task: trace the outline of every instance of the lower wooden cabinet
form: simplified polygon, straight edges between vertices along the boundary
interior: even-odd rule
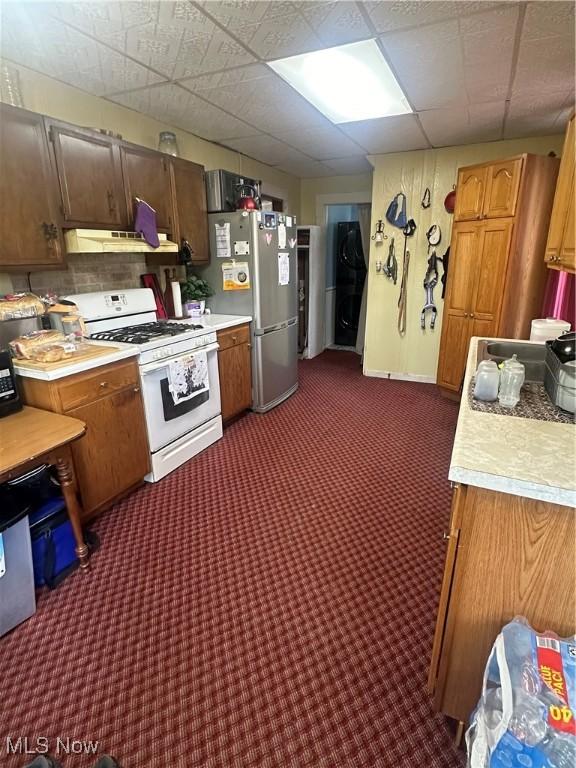
[[[436,709],[464,723],[468,720],[479,699],[485,665],[494,641],[503,626],[518,615],[524,616],[537,631],[553,630],[561,636],[569,636],[575,633],[576,599],[573,583],[576,558],[576,519],[572,508],[469,486],[457,486],[454,494],[450,529],[445,535],[447,551],[428,681]]]
[[[251,349],[249,324],[245,324],[218,332],[218,341],[220,348],[218,354],[222,417],[224,423],[252,407]]]
[[[149,471],[149,453],[143,404],[141,394],[138,367],[135,361],[121,361],[85,372],[52,381],[46,381],[22,377],[20,381],[24,401],[30,405],[66,414],[84,421],[87,427],[85,436],[71,446],[85,521],[106,508],[141,482]]]

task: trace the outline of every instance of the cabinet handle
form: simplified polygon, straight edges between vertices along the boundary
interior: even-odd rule
[[[108,190],[107,193],[108,204],[109,208],[109,213],[113,215],[116,211],[116,204],[113,192],[110,190]]]
[[[248,349],[251,349],[252,347],[252,345],[250,344],[248,344],[246,345]]]
[[[134,387],[133,390],[134,393],[139,393],[140,391],[140,387]]]
[[[474,313],[470,313],[470,317],[473,318],[475,317]]]
[[[231,337],[234,344],[235,342],[236,344],[237,338],[237,336],[233,336]]]
[[[53,241],[53,240],[57,239],[58,235],[58,230],[55,224],[51,223],[43,222],[41,226],[42,226],[43,231],[45,239],[49,242]]]
[[[444,541],[448,541],[450,538],[450,534],[445,531],[444,532],[442,537]]]
[[[105,381],[101,381],[103,382],[100,382],[100,387],[103,388],[107,387],[108,385],[109,384]]]

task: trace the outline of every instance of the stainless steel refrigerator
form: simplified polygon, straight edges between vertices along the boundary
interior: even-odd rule
[[[253,410],[263,412],[271,409],[295,392],[298,386],[298,302],[297,297],[296,218],[289,215],[265,211],[238,211],[233,213],[216,213],[209,216],[211,264],[197,272],[215,289],[215,295],[207,302],[213,312],[228,314],[248,314],[252,316],[252,374]]]

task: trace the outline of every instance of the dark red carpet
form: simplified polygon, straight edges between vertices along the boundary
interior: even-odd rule
[[[98,740],[100,752],[114,753],[126,768],[202,767],[265,768],[454,768],[463,764],[443,719],[433,713],[424,687],[444,557],[442,533],[449,517],[450,493],[447,474],[457,407],[439,396],[433,386],[363,378],[355,354],[331,351],[301,365],[301,388],[295,397],[265,416],[250,414],[227,430],[224,439],[162,482],[143,488],[95,523],[102,542],[88,577],[77,572],[55,592],[41,594],[37,615],[0,641],[0,765],[23,766],[26,759],[6,756],[5,737],[58,738]],[[82,768],[93,764],[94,758],[61,755],[65,766]]]

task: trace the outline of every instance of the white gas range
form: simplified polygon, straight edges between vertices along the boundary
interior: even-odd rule
[[[93,339],[110,342],[134,344],[138,346],[139,354],[138,359],[151,459],[152,472],[145,479],[154,483],[222,437],[222,427],[217,353],[218,347],[216,333],[197,322],[160,321],[156,320],[156,303],[151,289],[142,288],[111,292],[101,292],[73,295],[65,297],[75,303],[84,319],[88,336]],[[188,363],[191,354],[203,353],[195,356],[205,369],[202,385],[197,393],[177,402],[170,389],[170,372]]]

